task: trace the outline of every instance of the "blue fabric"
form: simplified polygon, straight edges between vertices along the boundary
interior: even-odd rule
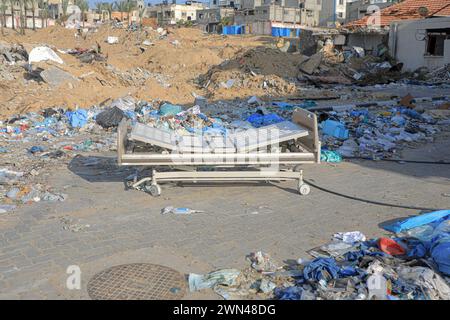
[[[285,120],[276,114],[270,114],[264,115],[257,113],[250,115],[246,120],[246,121],[250,122],[254,127],[258,128],[264,126],[265,126],[284,121]]]
[[[349,138],[349,130],[345,128],[345,125],[337,121],[331,120],[326,120],[321,124],[322,126],[322,131],[324,135],[328,135],[343,140],[345,140]]]
[[[358,271],[354,267],[350,266],[345,266],[347,267],[343,267],[339,272],[339,276],[343,278],[353,276],[358,275]]]
[[[340,269],[337,265],[335,260],[331,258],[316,258],[307,265],[305,267],[303,271],[303,275],[306,280],[313,280],[318,281],[323,280],[327,281],[329,280],[338,278],[338,273]]]
[[[87,111],[83,109],[79,109],[75,111],[70,111],[66,112],[66,116],[68,119],[69,123],[73,128],[78,127],[82,127],[87,124],[88,117],[87,112]]]
[[[434,245],[432,247],[430,251],[430,254],[433,260],[436,264],[438,268],[439,271],[447,275],[448,276],[450,276],[450,240],[447,236],[447,238],[441,239],[445,241],[439,241]]]
[[[182,111],[182,107],[178,105],[174,105],[169,103],[166,103],[161,106],[159,111],[160,115],[164,116],[175,115],[181,112]]]
[[[303,290],[301,287],[291,286],[292,287],[284,288],[275,288],[274,293],[276,297],[280,300],[300,300]]]
[[[354,251],[348,252],[344,254],[344,258],[348,261],[353,262],[353,261],[357,261],[363,257],[366,256],[386,256],[386,254],[382,252],[374,252],[366,250],[361,250],[357,251]]]
[[[274,106],[278,107],[282,110],[289,110],[295,108],[302,108],[306,109],[311,108],[317,106],[317,104],[316,102],[311,100],[308,100],[304,102],[299,104],[284,102],[272,102],[272,106]]]
[[[342,162],[342,157],[338,152],[334,151],[326,150],[322,150],[321,153],[321,161],[323,162],[338,163]]]
[[[392,232],[397,233],[411,229],[417,227],[431,223],[447,217],[450,215],[450,210],[439,210],[441,211],[436,211],[424,214],[393,223],[389,225],[383,227],[384,229]]]
[[[408,245],[409,249],[407,253],[407,256],[411,258],[422,258],[426,256],[427,252],[427,248],[425,244],[420,241],[409,242]]]

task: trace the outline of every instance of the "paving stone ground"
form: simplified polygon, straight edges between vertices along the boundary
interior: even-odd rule
[[[164,185],[162,195],[156,199],[141,191],[125,190],[123,181],[129,172],[79,166],[76,159],[67,165],[56,168],[49,183],[57,189],[63,189],[70,197],[63,203],[39,203],[22,207],[13,213],[0,215],[0,299],[90,299],[85,288],[90,277],[108,267],[126,263],[145,262],[166,265],[186,274],[190,272],[201,273],[228,267],[245,268],[248,264],[244,256],[255,250],[267,251],[277,261],[307,257],[306,251],[327,241],[335,232],[360,230],[370,238],[387,234],[379,225],[393,219],[407,217],[420,211],[414,210],[376,206],[339,197],[312,188],[311,194],[305,197],[298,195],[294,182],[267,184],[254,184]],[[450,192],[450,173],[449,166],[360,161],[353,161],[334,165],[327,164],[304,166],[306,178],[321,186],[351,195],[386,202],[436,208],[450,208],[450,198],[443,195]],[[450,160],[450,136],[420,148],[404,152],[405,158],[425,160]],[[82,273],[81,290],[70,290],[66,288],[67,268],[70,264],[79,266]],[[168,205],[195,208],[206,212],[186,216],[160,215],[160,209]],[[77,232],[65,230],[61,218],[70,218],[76,223],[91,226]],[[185,295],[192,299],[217,298],[211,291]],[[103,154],[103,158],[114,160],[114,154]]]

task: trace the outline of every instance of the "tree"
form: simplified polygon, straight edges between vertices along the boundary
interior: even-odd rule
[[[23,36],[25,34],[26,14],[26,1],[24,0],[19,0],[20,14],[19,13],[20,27],[20,32]]]
[[[31,4],[32,16],[32,27],[33,25],[32,29],[34,30],[36,29],[35,26],[35,18],[36,4],[36,0],[26,0],[27,2]]]
[[[96,11],[97,13],[101,14],[103,10],[104,6],[105,5],[101,2],[97,2],[95,3]]]
[[[15,7],[14,9],[15,0],[11,0],[9,1],[10,3],[11,11],[12,25],[12,29],[15,29]]]
[[[113,8],[113,4],[111,3],[105,3],[103,4],[104,10],[108,11],[109,17],[107,18],[111,19],[112,17]]]
[[[83,28],[84,28],[85,24],[85,13],[89,10],[89,6],[86,0],[76,0],[75,3],[80,9],[81,11],[81,16]]]
[[[123,1],[118,1],[114,2],[114,7],[120,12],[121,16],[121,22],[123,22],[123,12],[127,11],[126,10],[126,3]]]
[[[126,5],[125,5],[128,16],[128,25],[132,24],[131,23],[130,18],[131,18],[130,16],[131,12],[135,9],[135,3],[129,0],[127,0]]]
[[[145,9],[146,11],[145,6],[144,8],[140,8],[139,11],[139,17],[140,27],[142,31],[143,17],[145,13]]]
[[[5,22],[6,16],[6,10],[7,6],[6,4],[6,0],[0,0],[0,8],[1,14],[2,14],[0,23],[1,27],[1,34],[4,35],[4,28],[6,25],[6,20]]]
[[[65,21],[67,17],[67,12],[69,1],[70,0],[62,0],[61,4],[62,8],[62,20]]]

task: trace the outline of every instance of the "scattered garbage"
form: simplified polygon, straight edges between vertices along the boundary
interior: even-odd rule
[[[166,207],[165,207],[161,210],[161,214],[165,215],[166,214],[170,213],[175,214],[186,215],[194,213],[204,213],[204,211],[187,208],[178,208],[170,206]]]
[[[232,299],[238,297],[242,299],[259,299],[263,298],[289,300],[402,300],[429,300],[448,299],[450,292],[448,267],[450,260],[449,247],[436,258],[433,254],[432,248],[417,260],[408,254],[416,249],[418,242],[423,243],[444,239],[448,242],[450,231],[450,210],[444,210],[421,215],[396,222],[384,227],[401,232],[417,227],[430,226],[435,234],[431,237],[427,236],[425,240],[419,240],[421,233],[404,237],[398,234],[393,238],[366,239],[365,235],[359,231],[334,233],[331,244],[336,248],[347,248],[338,252],[323,252],[323,256],[316,256],[311,260],[297,259],[297,263],[291,263],[278,267],[272,263],[269,255],[260,251],[248,255],[252,267],[241,271],[233,270],[232,276],[225,278],[224,274],[228,276],[228,272],[216,274],[214,280],[204,285],[194,285],[197,274],[188,283],[193,283],[192,291],[204,288],[216,288],[215,292],[226,299]],[[310,251],[310,255],[318,252]]]
[[[231,286],[235,284],[237,277],[242,273],[236,269],[223,269],[216,271],[203,275],[195,274],[193,273],[189,274],[188,280],[189,286],[189,290],[192,292],[208,288],[214,288],[219,285]]]
[[[114,36],[108,36],[106,40],[107,43],[110,44],[115,44],[119,43],[119,38]]]
[[[69,120],[70,125],[74,128],[81,127],[85,126],[88,120],[88,115],[86,110],[82,109],[79,109],[75,111],[70,111],[66,112],[66,115]]]
[[[106,128],[117,127],[122,119],[125,117],[125,113],[120,109],[116,106],[113,106],[108,109],[101,112],[97,115],[95,119],[97,124],[99,124],[101,127]]]
[[[28,61],[30,65],[35,62],[48,61],[48,60],[53,61],[57,63],[62,64],[64,63],[62,59],[50,48],[49,47],[39,46],[41,47],[36,47],[31,50],[29,54]]]

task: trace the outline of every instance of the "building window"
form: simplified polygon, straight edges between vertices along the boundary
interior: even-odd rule
[[[427,53],[425,54],[432,56],[444,56],[444,44],[447,39],[450,39],[450,29],[446,29],[442,30],[436,30],[428,31],[427,36]]]
[[[344,15],[343,16],[343,12],[338,12],[337,14],[338,18],[341,18],[342,19]]]
[[[344,0],[339,0],[339,5],[344,5]]]

